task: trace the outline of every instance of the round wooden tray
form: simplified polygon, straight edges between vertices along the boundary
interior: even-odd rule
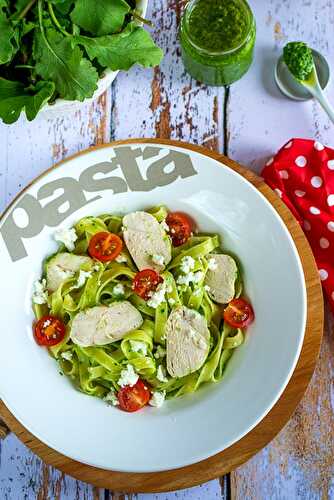
[[[102,470],[75,461],[53,450],[37,439],[20,424],[0,400],[0,415],[8,426],[31,450],[42,458],[45,462],[78,479],[108,489],[125,492],[158,492],[174,490],[193,486],[224,475],[248,460],[271,441],[287,422],[305,392],[314,370],[318,356],[323,332],[323,297],[318,272],[311,250],[302,230],[289,210],[279,198],[264,182],[260,177],[226,157],[200,147],[176,141],[134,139],[111,143],[114,145],[143,142],[161,143],[178,146],[199,152],[224,163],[251,182],[269,201],[285,223],[293,238],[299,253],[304,271],[307,293],[307,322],[303,347],[295,371],[284,392],[276,404],[265,418],[250,432],[239,441],[224,451],[204,461],[179,469],[155,473],[125,473]],[[109,145],[97,146],[104,147]]]

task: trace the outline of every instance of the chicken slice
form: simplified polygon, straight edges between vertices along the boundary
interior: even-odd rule
[[[210,333],[205,318],[197,312],[184,306],[180,306],[172,311],[168,319],[165,327],[167,352],[166,356],[168,373],[173,377],[182,377],[198,370],[204,363],[209,351],[209,345]]]
[[[171,246],[169,238],[157,220],[149,213],[142,211],[137,211],[124,216],[123,221],[123,234],[126,245],[131,255],[139,270],[151,268],[157,272],[161,272],[171,260]]]
[[[236,283],[238,269],[234,259],[228,255],[222,254],[213,254],[208,257],[209,267],[205,279],[205,285],[209,287],[208,292],[209,296],[216,302],[221,304],[225,304],[231,301],[235,295],[235,281]]]
[[[46,274],[47,280],[47,287],[50,292],[55,291],[62,283],[64,281],[75,274],[84,265],[93,264],[93,260],[86,256],[73,255],[73,254],[68,253],[60,253],[51,258],[47,264]]]
[[[127,333],[140,327],[143,323],[143,319],[140,313],[132,304],[126,301],[112,303],[109,307],[105,306],[96,306],[79,313],[75,316],[72,322],[70,336],[73,342],[83,347],[108,344],[123,338]]]

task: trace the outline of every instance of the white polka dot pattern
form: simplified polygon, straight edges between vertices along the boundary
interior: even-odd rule
[[[330,207],[334,205],[334,194],[330,194],[327,198],[327,203],[329,207],[330,205]]]
[[[288,171],[284,170],[280,170],[282,171],[279,171],[279,174],[281,178],[286,180],[287,179],[289,178],[289,174]]]
[[[295,190],[295,195],[298,197],[304,197],[306,193],[304,192],[306,191],[299,190]]]
[[[311,179],[311,185],[315,188],[320,188],[322,186],[323,182],[321,177],[317,176],[313,176]]]
[[[320,277],[321,281],[325,281],[328,277],[328,272],[324,269],[320,269],[319,272]]]
[[[323,249],[327,249],[330,245],[330,244],[327,238],[322,237],[320,240],[320,247]]]
[[[308,220],[304,220],[303,224],[304,228],[306,231],[310,231],[311,229],[311,225],[309,221]]]
[[[296,158],[295,163],[298,167],[302,168],[306,166],[307,162],[307,160],[303,155],[302,157],[301,155]]]
[[[321,151],[325,148],[324,147],[320,142],[316,141],[315,140],[314,147],[315,149],[319,151]]]
[[[262,175],[264,179],[288,205],[297,217],[314,253],[323,287],[330,301],[334,314],[334,168],[334,141],[332,148],[325,146],[317,140],[295,138],[288,141],[280,150],[278,154],[268,161],[269,167],[265,168]]]

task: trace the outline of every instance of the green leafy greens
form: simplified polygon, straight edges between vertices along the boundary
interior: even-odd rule
[[[114,70],[127,70],[136,63],[146,67],[151,67],[159,64],[163,55],[161,49],[156,46],[149,33],[135,22],[140,18],[140,13],[134,10],[134,0],[0,0],[0,119],[9,124],[15,122],[24,110],[28,120],[33,120],[44,105],[52,102],[59,97],[68,100],[82,100],[92,97],[97,87],[97,83],[106,69]]]

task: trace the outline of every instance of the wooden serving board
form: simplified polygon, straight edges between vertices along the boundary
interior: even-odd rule
[[[268,187],[260,177],[226,157],[200,147],[176,141],[157,139],[135,139],[115,142],[110,145],[148,142],[180,146],[204,154],[225,164],[248,180],[263,194],[276,210],[286,225],[294,241],[299,253],[304,271],[307,294],[307,322],[303,347],[295,370],[284,392],[276,404],[264,419],[249,433],[229,448],[201,462],[175,470],[153,473],[130,473],[109,471],[89,466],[75,461],[51,449],[35,437],[16,420],[4,403],[0,401],[0,415],[7,425],[19,438],[24,443],[47,463],[80,480],[108,489],[125,492],[162,492],[191,487],[228,473],[248,460],[271,441],[287,422],[304,394],[313,373],[319,353],[323,330],[323,298],[318,272],[312,252],[302,230],[289,210],[276,194]],[[90,149],[110,146],[104,145]],[[85,154],[85,151],[78,154]]]

